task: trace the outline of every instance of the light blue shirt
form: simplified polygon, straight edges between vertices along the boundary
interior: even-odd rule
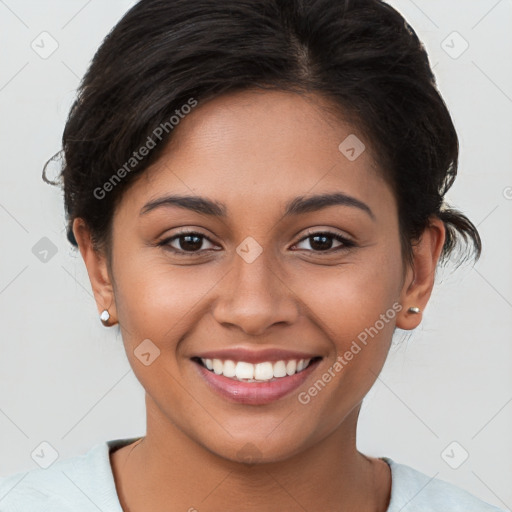
[[[109,456],[111,450],[130,444],[140,438],[112,440],[96,444],[85,454],[54,462],[48,469],[37,468],[0,478],[0,512],[123,512],[117,494]],[[400,464],[387,457],[381,457],[390,465],[392,478],[391,497],[387,512],[505,512],[504,510],[486,503],[466,491],[447,482],[430,477],[406,465]]]

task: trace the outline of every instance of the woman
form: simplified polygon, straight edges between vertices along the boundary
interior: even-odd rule
[[[432,292],[437,265],[449,259],[460,238],[477,259],[482,248],[477,229],[464,215],[443,203],[457,173],[458,141],[452,120],[436,87],[424,48],[413,30],[393,8],[378,0],[284,1],[142,0],[126,14],[101,45],[80,87],[63,134],[64,165],[62,174],[70,242],[80,250],[89,274],[101,321],[108,327],[118,324],[132,369],[146,391],[147,429],[145,437],[113,440],[93,447],[86,455],[59,462],[47,469],[5,478],[0,485],[3,510],[36,510],[173,511],[379,511],[499,511],[463,490],[384,457],[370,458],[356,449],[356,427],[361,404],[384,365],[395,329],[416,329]]]

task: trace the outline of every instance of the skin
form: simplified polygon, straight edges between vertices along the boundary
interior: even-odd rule
[[[146,392],[147,432],[144,438],[111,454],[111,462],[119,498],[125,511],[207,511],[230,510],[259,511],[385,511],[390,500],[391,474],[386,462],[360,453],[356,446],[356,427],[362,400],[373,385],[386,360],[394,328],[413,329],[421,323],[421,315],[407,312],[412,305],[424,310],[433,288],[436,267],[445,238],[444,223],[434,216],[414,250],[413,265],[406,265],[401,257],[396,199],[371,154],[370,141],[364,141],[367,149],[354,161],[349,161],[337,148],[350,133],[365,138],[347,123],[326,113],[327,101],[316,95],[303,96],[283,91],[246,91],[220,97],[199,106],[182,120],[163,156],[127,189],[114,215],[111,272],[104,254],[93,249],[88,228],[81,218],[74,221],[73,229],[90,278],[99,313],[108,307],[112,325],[119,322],[128,360]],[[199,352],[232,346],[256,349],[267,347],[299,350],[323,356],[318,366],[298,390],[272,403],[258,406],[233,403],[209,390],[190,358]],[[307,405],[298,402],[298,393],[308,390],[351,345],[352,341],[398,302],[403,307]],[[139,217],[140,210],[149,201],[169,193],[197,195],[225,203],[229,214],[223,220],[177,207],[159,208]],[[359,208],[338,205],[283,219],[284,204],[293,198],[327,192],[343,192],[369,205],[376,220]],[[193,256],[180,256],[154,244],[177,233],[183,227],[206,236],[195,251],[178,238],[168,244]],[[332,252],[343,244],[331,238],[330,255],[307,235],[327,230],[355,240],[355,248]],[[151,339],[161,355],[145,367],[133,352],[144,339]],[[249,264],[235,250],[248,235],[262,246],[262,254]],[[251,449],[256,462],[243,463],[239,451]]]

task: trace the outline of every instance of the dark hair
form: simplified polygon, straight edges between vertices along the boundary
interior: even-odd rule
[[[169,120],[192,100],[203,102],[229,92],[259,88],[319,94],[328,99],[340,116],[350,121],[369,142],[385,178],[392,186],[398,203],[400,232],[403,255],[411,262],[412,248],[434,215],[445,223],[447,234],[441,257],[444,262],[462,239],[472,241],[474,256],[480,258],[481,241],[476,227],[460,211],[444,206],[444,197],[457,175],[459,145],[457,134],[448,110],[437,89],[426,51],[415,32],[397,11],[380,0],[152,0],[141,0],[124,16],[103,41],[81,83],[65,127],[62,140],[63,161],[60,178],[64,189],[68,240],[77,247],[71,224],[76,217],[82,217],[90,228],[95,247],[105,249],[109,255],[113,214],[122,194],[160,155],[173,133]],[[156,127],[166,127],[156,147],[130,170],[126,164],[133,156],[133,152],[154,138]],[[124,166],[125,171],[105,199],[98,199],[94,194]]]

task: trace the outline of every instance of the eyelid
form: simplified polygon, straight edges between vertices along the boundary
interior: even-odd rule
[[[320,229],[317,228],[313,229],[309,229],[301,239],[296,242],[293,246],[313,236],[317,235],[326,235],[331,238],[341,243],[342,245],[336,248],[332,248],[325,251],[316,251],[308,250],[307,252],[318,254],[330,254],[347,250],[351,248],[356,247],[356,242],[350,237],[340,233],[333,231],[329,229]]]
[[[179,255],[191,256],[201,254],[208,250],[217,250],[215,249],[202,249],[198,251],[186,251],[174,248],[169,244],[182,236],[191,235],[196,235],[206,240],[215,246],[215,243],[208,236],[204,234],[199,231],[191,229],[184,229],[176,233],[171,236],[164,238],[156,243],[156,246],[163,247],[172,252]]]
[[[342,246],[328,249],[324,251],[306,250],[307,252],[321,255],[324,254],[326,255],[345,251],[357,246],[356,242],[350,237],[336,232],[329,229],[314,228],[310,228],[292,247],[305,240],[313,236],[325,235],[339,242]],[[183,230],[169,237],[167,237],[156,243],[157,247],[162,247],[171,252],[180,256],[196,256],[204,253],[207,251],[218,250],[220,249],[203,249],[196,251],[184,251],[173,247],[169,244],[182,236],[191,235],[196,235],[200,238],[203,238],[212,244],[216,244],[206,235],[193,229],[183,229]]]
[[[355,242],[352,237],[343,233],[340,233],[336,231],[332,231],[331,228],[309,228],[299,241],[301,241],[311,236],[323,234],[329,235],[333,237],[338,237],[342,238],[348,242],[356,243]]]

